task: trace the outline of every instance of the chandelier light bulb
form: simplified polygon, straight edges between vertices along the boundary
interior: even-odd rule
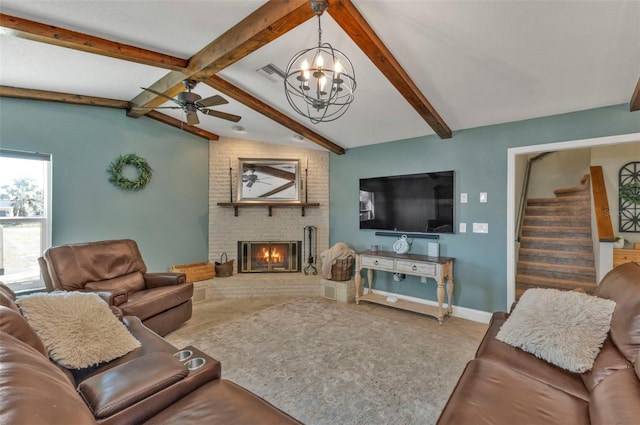
[[[326,76],[322,76],[319,80],[320,94],[324,93],[324,87],[326,83]]]
[[[336,74],[340,74],[342,71],[342,66],[339,60],[336,60],[335,63],[334,70]]]

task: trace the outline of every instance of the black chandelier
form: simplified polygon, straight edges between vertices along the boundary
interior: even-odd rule
[[[337,119],[344,114],[354,99],[354,92],[356,88],[355,74],[351,61],[340,51],[334,48],[328,43],[322,43],[321,37],[322,33],[320,18],[328,6],[327,0],[310,0],[311,7],[318,18],[318,46],[300,51],[291,59],[287,67],[284,83],[286,96],[289,103],[296,112],[310,119],[312,123],[329,122]]]

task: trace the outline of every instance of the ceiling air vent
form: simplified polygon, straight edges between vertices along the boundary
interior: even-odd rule
[[[256,70],[257,73],[267,79],[274,83],[278,82],[277,76],[284,80],[285,75],[284,71],[283,71],[275,65],[270,63]]]

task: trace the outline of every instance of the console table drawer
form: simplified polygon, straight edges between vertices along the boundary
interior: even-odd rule
[[[361,256],[361,266],[365,268],[369,268],[389,270],[394,271],[394,259],[384,258],[373,257],[365,256]]]
[[[396,260],[396,271],[422,275],[429,276],[436,276],[436,265],[418,262],[402,260]]]

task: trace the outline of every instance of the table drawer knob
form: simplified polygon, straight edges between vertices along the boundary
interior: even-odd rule
[[[378,265],[379,264],[378,260],[375,260],[374,263],[374,265]]]
[[[417,270],[417,266],[415,265],[413,265],[412,268],[413,271],[416,271]]]

